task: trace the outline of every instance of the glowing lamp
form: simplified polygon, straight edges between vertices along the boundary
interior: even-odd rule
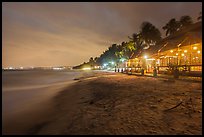
[[[108,66],[106,65],[108,64],[103,64],[104,67]]]
[[[187,50],[184,50],[185,53],[187,53]]]
[[[198,47],[193,47],[194,50],[198,49],[196,48]]]
[[[120,60],[123,62],[126,60],[123,58]]]
[[[198,55],[200,52],[201,51],[197,51]]]

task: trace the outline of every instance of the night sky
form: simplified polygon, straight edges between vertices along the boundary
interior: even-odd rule
[[[152,3],[148,2],[140,3],[139,2],[131,3],[120,2],[116,3],[89,3],[91,2],[73,3],[69,2],[65,3],[30,3],[32,2],[24,3],[8,3],[4,2],[2,5],[3,25],[2,24],[3,29],[2,34],[3,34],[2,51],[2,67],[6,67],[10,66],[17,67],[24,66],[22,67],[31,66],[64,66],[62,65],[70,66],[77,65],[89,60],[89,58],[98,56],[112,44],[115,43],[119,44],[123,41],[127,41],[129,36],[130,36],[135,32],[139,32],[141,23],[144,21],[149,21],[159,29],[163,37],[165,33],[161,28],[172,18],[176,18],[178,21],[182,15],[190,15],[195,23],[199,14],[202,10],[202,2],[185,2],[187,3],[181,2],[162,3],[156,2]]]

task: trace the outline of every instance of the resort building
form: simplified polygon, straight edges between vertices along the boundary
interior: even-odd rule
[[[144,69],[146,73],[152,73],[155,68],[157,72],[157,73],[170,74],[172,74],[173,71],[176,67],[179,71],[180,75],[184,75],[201,76],[202,74],[202,22],[198,22],[194,24],[193,24],[187,28],[179,31],[172,35],[163,39],[160,43],[145,50],[145,49],[140,50],[136,55],[135,53],[135,57],[131,59],[126,62],[126,66],[127,70],[129,70],[133,72],[140,72],[141,69]]]

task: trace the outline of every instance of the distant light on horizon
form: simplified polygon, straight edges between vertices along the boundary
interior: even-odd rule
[[[99,66],[94,66],[95,69],[99,69],[101,67]]]
[[[91,68],[89,67],[85,67],[87,68],[83,68],[83,70],[91,70]]]
[[[62,70],[64,68],[54,67],[53,70]]]
[[[8,69],[15,69],[12,67],[8,67]]]

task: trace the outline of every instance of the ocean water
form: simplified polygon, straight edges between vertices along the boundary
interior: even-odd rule
[[[2,71],[2,123],[3,127],[2,128],[3,134],[28,134],[30,130],[37,125],[41,124],[45,120],[50,116],[52,116],[52,112],[56,111],[56,103],[54,97],[59,94],[63,90],[69,91],[68,87],[73,83],[78,82],[74,79],[76,78],[93,76],[97,73],[101,73],[98,75],[103,75],[104,73],[112,75],[112,72],[102,71],[95,71],[89,70],[85,71],[81,70],[28,70],[24,71]]]
[[[51,109],[52,104],[50,103],[54,96],[56,95],[65,88],[67,88],[70,84],[76,82],[73,78],[84,77],[82,76],[92,75],[92,72],[83,71],[57,70],[28,70],[24,71],[2,71],[2,103],[3,133],[18,133],[23,132],[27,127],[32,126],[34,119],[38,120],[38,116],[40,111],[47,109],[47,111]]]
[[[35,88],[48,86],[53,84],[66,82],[71,81],[76,77],[77,77],[83,74],[83,72],[81,71],[65,71],[47,70],[26,70],[24,71],[3,71],[2,74],[2,84],[3,92],[8,91],[23,89]]]

